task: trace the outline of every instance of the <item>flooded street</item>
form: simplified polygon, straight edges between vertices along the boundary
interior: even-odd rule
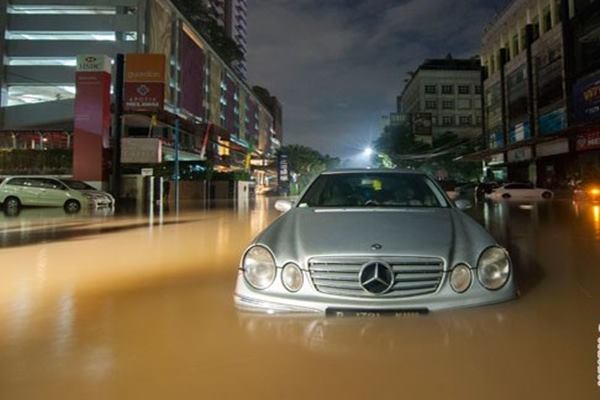
[[[250,210],[224,210],[189,212],[150,227],[145,217],[73,217],[46,214],[48,210],[26,210],[17,217],[0,217],[0,399],[213,399],[228,398],[259,399],[362,398],[563,399],[597,399],[600,394],[597,376],[597,341],[600,336],[600,205],[575,206],[569,202],[482,204],[470,211],[512,254],[521,295],[517,301],[482,308],[447,311],[393,319],[340,319],[320,317],[288,317],[239,313],[234,309],[232,294],[240,255],[250,239],[278,215],[264,198]]]

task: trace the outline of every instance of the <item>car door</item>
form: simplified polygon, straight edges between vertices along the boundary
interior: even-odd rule
[[[65,204],[67,197],[67,191],[65,186],[60,182],[54,179],[50,178],[36,178],[36,183],[39,188],[38,197],[38,202],[40,205],[47,206],[61,207]]]
[[[7,195],[11,195],[19,199],[20,203],[23,205],[36,205],[38,192],[38,188],[36,186],[34,181],[30,178],[22,177],[13,178],[7,182],[6,186],[7,190]]]

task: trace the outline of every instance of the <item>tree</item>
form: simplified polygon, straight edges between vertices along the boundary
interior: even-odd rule
[[[409,125],[405,124],[386,127],[380,136],[375,142],[375,147],[379,153],[383,154],[398,167],[403,168],[420,170],[435,176],[438,172],[445,171],[452,179],[468,181],[478,179],[481,173],[481,166],[476,162],[456,161],[456,157],[476,151],[474,142],[467,139],[462,139],[450,132],[445,133],[435,138],[433,146],[415,141]]]
[[[335,168],[340,165],[340,159],[327,155],[323,155],[317,151],[309,147],[300,145],[288,145],[282,147],[279,151],[280,154],[287,155],[288,159],[289,167],[290,172],[296,176],[296,186],[293,191],[297,193],[305,188],[312,179],[324,170]]]

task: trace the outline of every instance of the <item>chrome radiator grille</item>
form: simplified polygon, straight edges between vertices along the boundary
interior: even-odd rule
[[[408,297],[434,293],[441,284],[444,273],[444,263],[440,258],[420,257],[384,257],[378,258],[356,257],[318,257],[309,260],[308,266],[312,282],[317,290],[322,293],[333,295],[355,297],[378,297],[382,298],[397,297]],[[384,261],[392,267],[394,274],[394,284],[387,293],[380,295],[375,295],[364,290],[361,286],[359,280],[359,275],[363,266],[372,261]]]

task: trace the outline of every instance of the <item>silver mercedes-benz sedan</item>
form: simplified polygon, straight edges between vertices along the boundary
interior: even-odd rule
[[[475,306],[506,301],[516,297],[513,268],[509,254],[490,235],[487,231],[461,210],[470,207],[469,201],[459,200],[453,203],[442,190],[428,175],[412,171],[366,169],[325,172],[313,181],[297,202],[279,200],[274,206],[284,214],[259,235],[244,253],[240,265],[234,298],[239,309],[273,312],[314,312],[337,316],[371,316],[419,313],[449,308]]]

